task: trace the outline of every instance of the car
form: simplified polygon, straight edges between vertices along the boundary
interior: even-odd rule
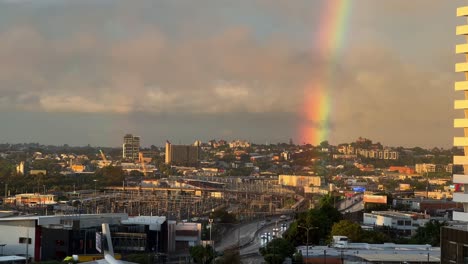
[[[260,226],[263,227],[266,223],[264,221],[260,223]]]

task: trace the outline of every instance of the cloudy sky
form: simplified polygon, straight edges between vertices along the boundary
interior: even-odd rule
[[[242,1],[218,0],[184,1],[180,0],[79,0],[0,0],[0,142],[114,146],[120,145],[125,132],[142,136],[143,145],[162,145],[166,138],[177,143],[191,143],[196,140],[243,138],[259,143],[288,142],[290,137],[297,143],[302,143],[298,129],[304,123],[313,125],[324,120],[304,120],[304,106],[304,96],[309,92],[306,88],[315,75],[331,65],[333,82],[325,89],[331,95],[329,140],[333,143],[349,142],[361,136],[389,145],[450,147],[453,136],[462,132],[452,129],[453,118],[462,114],[452,110],[453,100],[463,95],[453,92],[453,82],[463,77],[453,73],[454,63],[464,58],[454,55],[454,45],[464,41],[455,35],[455,26],[465,21],[455,17],[457,5],[468,4],[468,1],[424,0],[352,0],[338,60],[333,60],[317,51],[317,34],[324,25],[323,15],[325,2],[338,4],[343,0],[297,0],[293,1],[255,0]]]

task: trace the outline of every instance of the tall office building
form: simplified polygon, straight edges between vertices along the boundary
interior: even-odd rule
[[[127,134],[124,136],[123,151],[123,158],[126,159],[130,159],[134,160],[138,159],[139,152],[140,150],[140,137],[138,136],[134,136],[131,134]]]
[[[455,109],[462,110],[465,118],[455,119],[454,122],[454,128],[463,128],[463,137],[454,137],[454,146],[464,148],[464,156],[454,156],[453,164],[458,165],[463,165],[464,169],[464,174],[453,174],[453,182],[456,184],[463,184],[465,192],[461,193],[454,193],[453,199],[454,201],[463,203],[464,212],[455,212],[453,218],[456,220],[468,221],[468,144],[468,45],[465,40],[464,44],[456,45],[456,54],[465,54],[465,62],[456,63],[455,70],[458,73],[464,73],[465,77],[465,81],[455,82],[455,91],[463,92],[464,96],[464,100],[455,100],[454,105]],[[456,30],[456,34],[468,38],[468,24],[457,26]],[[462,17],[468,17],[468,6],[466,7],[457,8],[457,16]]]
[[[165,157],[165,163],[168,164],[184,166],[195,166],[198,164],[200,152],[200,146],[184,145],[173,145],[168,141],[166,142]]]
[[[461,192],[453,192],[453,201],[463,203],[463,212],[453,212],[453,220],[461,221],[468,224],[468,42],[468,20],[464,24],[456,27],[456,35],[465,37],[465,43],[456,45],[456,53],[465,55],[465,61],[455,64],[455,72],[464,74],[466,80],[455,82],[455,91],[464,94],[464,100],[455,100],[453,107],[463,113],[464,118],[459,118],[454,120],[454,127],[463,129],[463,137],[454,137],[454,147],[463,147],[464,151],[464,156],[453,156],[453,165],[462,165],[464,169],[464,174],[453,174],[453,182],[464,187]],[[467,226],[453,225],[455,226],[443,227],[441,230],[441,263],[467,263],[468,255],[468,231]],[[468,6],[457,8],[457,16],[467,19],[468,15]]]

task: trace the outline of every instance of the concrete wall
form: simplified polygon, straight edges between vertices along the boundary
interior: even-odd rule
[[[35,220],[24,220],[20,221],[4,221],[0,222],[0,244],[6,244],[3,249],[3,255],[18,255],[20,254],[25,255],[27,250],[29,257],[34,257],[35,249],[35,241],[36,243],[35,235],[36,231],[35,224]],[[20,238],[25,238],[26,241],[28,237],[32,240],[30,244],[20,243]]]

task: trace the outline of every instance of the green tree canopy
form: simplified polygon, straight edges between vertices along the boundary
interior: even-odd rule
[[[121,166],[107,166],[97,170],[95,174],[97,180],[98,179],[99,179],[98,184],[101,185],[107,186],[116,185],[121,185],[125,178],[124,173]]]
[[[289,229],[284,233],[284,237],[294,245],[305,245],[307,241],[307,232],[304,228],[309,228],[309,244],[318,244],[322,241],[324,241],[329,237],[333,224],[341,220],[342,216],[338,210],[331,205],[331,196],[326,196],[320,202],[321,206],[319,208],[315,208],[303,213],[299,213],[296,218],[297,220],[291,224]]]
[[[294,246],[285,239],[281,238],[275,238],[264,247],[260,248],[260,252],[264,258],[267,263],[276,264],[284,263],[283,262],[286,257],[292,257],[296,250]]]
[[[221,258],[217,258],[215,262],[217,264],[237,264],[241,263],[240,258],[240,253],[238,249],[228,249],[223,252],[223,256]]]
[[[348,220],[341,220],[333,225],[332,228],[330,236],[346,236],[352,241],[356,242],[360,242],[363,234],[362,228],[361,227],[358,223],[352,222]]]
[[[441,222],[437,220],[431,220],[425,224],[423,227],[418,227],[417,231],[416,229],[416,234],[412,237],[411,241],[412,243],[423,244],[429,244],[433,246],[440,246],[440,231],[443,226],[447,226],[447,222]]]
[[[199,245],[191,247],[189,251],[191,256],[194,260],[195,263],[204,264],[211,263],[212,260],[214,256],[213,248],[209,245],[205,246],[201,245]]]

